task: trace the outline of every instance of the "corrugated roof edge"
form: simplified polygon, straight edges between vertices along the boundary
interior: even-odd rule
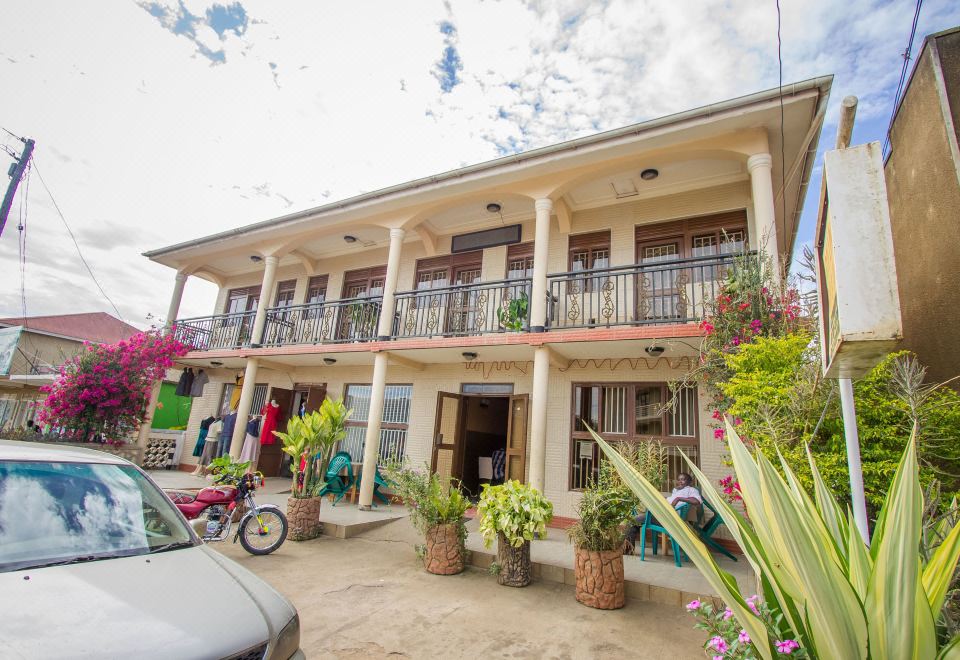
[[[329,211],[338,210],[381,197],[418,188],[422,186],[535,158],[599,143],[673,124],[706,117],[726,111],[778,98],[781,94],[786,97],[817,89],[823,94],[829,94],[834,76],[826,75],[739,97],[580,138],[484,162],[410,181],[294,213],[258,222],[158,249],[141,253],[148,258],[153,258],[269,227],[273,227]]]

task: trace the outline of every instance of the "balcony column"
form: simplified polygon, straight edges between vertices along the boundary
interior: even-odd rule
[[[777,282],[781,282],[781,266],[778,245],[775,206],[772,177],[772,157],[767,152],[750,156],[747,161],[747,165],[751,182],[751,188],[754,210],[754,221],[758,245],[761,251],[770,261],[772,278]]]
[[[241,387],[241,395],[238,403],[236,424],[233,431],[229,452],[232,459],[236,460],[240,457],[245,437],[248,420],[251,410],[259,364],[259,359],[255,357],[247,358],[243,383]]]
[[[359,497],[359,509],[366,511],[371,510],[380,443],[381,422],[383,414],[388,357],[385,352],[379,352],[374,355],[374,364],[369,411],[367,420],[361,477],[361,485]]]
[[[531,401],[530,440],[529,485],[544,493],[547,419],[548,387],[550,360],[550,349],[546,346],[541,346],[535,349]]]
[[[378,341],[387,341],[393,334],[393,320],[395,309],[395,295],[397,286],[399,266],[402,248],[402,243],[406,231],[402,228],[390,228],[390,240],[384,290],[378,329]]]
[[[535,201],[536,220],[535,225],[534,259],[532,279],[530,309],[530,332],[543,332],[546,326],[547,316],[547,274],[550,231],[550,215],[553,208],[553,201],[547,197]]]
[[[257,307],[251,332],[250,343],[254,346],[259,346],[261,342],[265,323],[265,319],[267,310],[271,304],[274,285],[276,276],[276,272],[279,259],[277,256],[271,255],[264,258],[265,266],[260,292],[260,296]]]
[[[178,315],[184,289],[188,276],[185,272],[177,272],[175,279],[175,284],[168,309],[164,328],[168,329],[172,326]]]

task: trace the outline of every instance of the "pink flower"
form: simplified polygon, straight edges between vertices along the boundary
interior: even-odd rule
[[[686,609],[689,611],[694,611],[700,609],[702,604],[699,599],[695,599],[686,605]]]
[[[712,413],[712,418],[716,420],[720,420],[722,419],[722,415],[718,408]]]
[[[714,437],[719,440],[724,438],[725,434],[725,430],[721,428],[718,428],[714,429]]]
[[[722,617],[724,621],[728,620],[734,616],[732,611],[728,606],[724,611]]]
[[[738,636],[738,642],[742,644],[747,644],[752,643],[749,634],[745,630],[741,630]]]
[[[714,333],[715,327],[714,325],[705,321],[701,323],[701,327],[706,335],[710,335]]]
[[[712,647],[722,654],[726,652],[729,648],[727,643],[722,637],[718,635],[710,639],[708,646]]]
[[[713,657],[712,655],[712,660],[724,660],[724,656],[722,655],[714,655]]]
[[[791,654],[794,650],[799,648],[799,644],[794,640],[789,640],[779,641],[776,642],[776,646],[778,653],[787,655]]]

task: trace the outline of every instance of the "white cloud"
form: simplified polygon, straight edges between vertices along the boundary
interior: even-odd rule
[[[176,33],[133,0],[92,11],[80,4],[39,1],[13,6],[0,26],[0,76],[18,99],[3,106],[0,126],[37,139],[37,162],[107,292],[130,321],[141,323],[148,313],[165,314],[174,273],[141,257],[140,252],[500,155],[505,150],[532,148],[776,86],[776,20],[773,5],[741,0],[667,3],[611,1],[445,3],[431,0],[414,3],[276,3],[265,0],[240,0],[248,20],[245,31],[215,31],[208,21],[197,24],[194,39]],[[913,7],[898,3],[818,1],[782,4],[784,82],[836,73],[830,119],[844,94],[861,96],[860,119],[878,119],[889,114]],[[28,223],[27,310],[30,314],[110,310],[84,271],[36,176],[31,183]],[[12,218],[0,240],[0,315],[20,313],[16,220]],[[942,0],[924,4],[918,35],[960,23],[960,9]],[[182,316],[211,313],[214,287],[191,279],[181,310]],[[459,82],[444,93],[435,74],[447,47],[453,45],[460,62]],[[184,7],[205,21],[210,0],[189,0]],[[198,50],[223,51],[224,63],[216,64]],[[455,40],[440,31],[444,21],[456,27]],[[97,240],[106,228],[122,235]],[[176,0],[161,0],[173,12]]]

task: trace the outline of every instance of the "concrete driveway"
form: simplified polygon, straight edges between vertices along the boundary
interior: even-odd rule
[[[499,586],[495,577],[473,568],[458,576],[434,576],[426,573],[415,557],[414,546],[420,539],[407,519],[401,519],[349,539],[320,538],[309,542],[286,542],[276,553],[263,557],[249,556],[238,544],[216,543],[211,545],[269,582],[293,601],[301,614],[301,645],[309,658],[474,658],[478,657],[539,658],[703,658],[703,633],[693,629],[694,619],[682,609],[631,600],[623,610],[608,612],[593,610],[575,602],[573,587],[552,583],[536,583],[521,589]]]

